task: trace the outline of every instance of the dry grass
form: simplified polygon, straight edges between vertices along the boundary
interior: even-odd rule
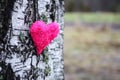
[[[120,40],[120,32],[115,32],[107,30],[106,31],[96,30],[85,28],[86,29],[78,27],[74,28],[66,27],[65,30],[64,35],[65,33],[64,48],[65,66],[66,80],[120,80],[120,77],[115,75],[117,71],[120,71],[120,64],[118,64],[120,60]],[[113,75],[113,77],[109,77],[112,75]],[[101,74],[105,74],[105,76],[103,75]],[[83,76],[84,73],[84,78]],[[97,78],[96,76],[97,73]]]

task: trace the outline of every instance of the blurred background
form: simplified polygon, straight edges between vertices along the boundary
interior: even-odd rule
[[[65,80],[120,80],[120,0],[65,0],[65,7],[66,11],[65,16],[65,21],[64,40],[64,51],[65,71]]]

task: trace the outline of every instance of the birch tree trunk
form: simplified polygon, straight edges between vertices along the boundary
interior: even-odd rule
[[[64,69],[63,62],[63,35],[64,21],[63,17],[64,11],[64,1],[62,0],[0,0],[0,80],[64,80],[64,74],[63,67]],[[36,51],[31,38],[30,36],[29,29],[31,24],[37,20],[43,20],[47,22],[48,23],[55,21],[60,24],[60,32],[58,36],[51,42],[43,52],[43,55],[38,55],[37,56]]]

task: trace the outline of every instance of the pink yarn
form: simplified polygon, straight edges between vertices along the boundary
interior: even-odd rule
[[[49,24],[46,24],[42,21],[36,21],[35,24],[34,22],[30,28],[30,33],[32,38],[37,51],[37,54],[42,54],[40,53],[44,50],[42,49],[45,49],[52,40],[56,37],[57,37],[57,36],[59,33],[59,25],[57,23],[53,22]]]

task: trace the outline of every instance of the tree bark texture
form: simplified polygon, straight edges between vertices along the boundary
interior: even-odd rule
[[[64,1],[62,0],[0,0],[0,80],[64,80],[64,72],[63,67],[64,69],[63,62],[63,35],[64,21],[63,17],[64,11]],[[55,21],[55,22],[59,23],[60,27],[60,32],[58,36],[49,44],[45,50],[44,50],[42,55],[37,55],[36,50],[32,41],[29,31],[30,25],[37,20],[42,20],[48,23]]]

